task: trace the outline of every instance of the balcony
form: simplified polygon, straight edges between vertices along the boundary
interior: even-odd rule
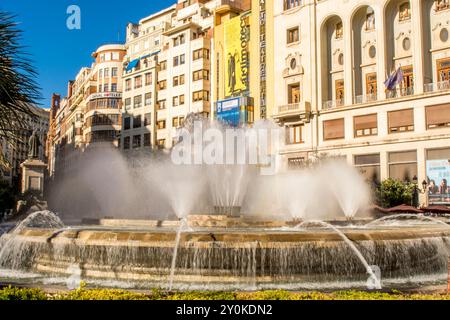
[[[424,93],[431,93],[445,91],[450,90],[450,80],[444,80],[446,81],[442,81],[435,83],[429,83],[424,85]]]
[[[245,11],[250,9],[249,1],[228,0],[219,0],[217,4],[216,12],[221,14],[227,12],[231,10],[236,11]]]
[[[328,110],[333,109],[344,106],[344,99],[339,99],[337,100],[332,100],[324,101],[322,105],[322,110]]]
[[[392,90],[387,91],[386,94],[386,99],[392,99],[404,97],[414,95],[414,88],[412,87],[407,87],[405,88],[400,88]]]
[[[360,95],[355,97],[354,99],[354,103],[357,104],[363,104],[377,101],[377,95],[376,93],[372,93],[374,94]]]
[[[276,114],[273,116],[276,121],[286,118],[297,117],[305,122],[309,122],[311,114],[311,107],[310,103],[305,101],[301,101],[300,103],[295,103],[280,105],[276,108]]]

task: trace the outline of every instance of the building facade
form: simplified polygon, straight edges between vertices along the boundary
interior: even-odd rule
[[[272,117],[286,129],[287,140],[282,152],[286,165],[294,167],[321,154],[326,154],[345,158],[350,163],[358,167],[368,180],[379,181],[389,178],[439,184],[446,181],[431,181],[433,175],[430,170],[437,162],[450,160],[450,54],[449,25],[450,9],[448,1],[418,0],[373,0],[362,3],[358,1],[330,1],[287,0],[275,1],[273,14],[275,34],[284,35],[274,38],[274,83],[275,91]],[[396,74],[400,80],[393,86],[387,87],[384,82]]]
[[[15,133],[16,137],[10,141],[0,140],[0,147],[3,157],[6,161],[7,165],[2,167],[0,171],[0,179],[13,186],[20,191],[21,169],[20,165],[28,158],[28,141],[34,130],[39,138],[41,145],[39,149],[39,158],[46,161],[46,138],[49,127],[49,110],[30,105],[29,108],[32,114],[22,114],[18,116],[22,118],[22,124],[18,126],[17,132]]]
[[[47,136],[48,158],[49,158],[48,166],[50,177],[54,177],[56,170],[61,173],[70,169],[70,163],[80,156],[86,149],[99,143],[113,144],[116,148],[119,144],[121,131],[122,86],[123,62],[126,51],[124,45],[108,44],[98,48],[92,55],[95,60],[90,67],[83,67],[78,73],[74,80],[68,82],[67,96],[61,99],[59,95],[53,95],[51,109],[51,123],[49,132]]]

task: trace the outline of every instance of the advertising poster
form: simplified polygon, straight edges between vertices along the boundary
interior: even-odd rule
[[[238,93],[247,89],[247,84],[242,80],[244,79],[243,74],[242,60],[241,33],[241,17],[236,17],[225,22],[224,26],[225,34],[225,72],[226,76],[225,81],[225,96],[230,97]]]
[[[437,205],[450,205],[450,189],[449,185],[450,177],[450,160],[446,159],[441,160],[431,160],[427,161],[427,167],[428,187],[429,203]]]

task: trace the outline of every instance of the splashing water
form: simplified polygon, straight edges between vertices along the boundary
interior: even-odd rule
[[[445,222],[435,218],[421,215],[413,214],[395,214],[397,215],[392,215],[383,217],[372,221],[366,224],[365,227],[367,227],[378,224],[378,223],[383,222],[389,220],[393,220],[399,218],[412,218],[422,220],[426,220],[440,224],[450,228],[450,225]]]
[[[364,266],[372,281],[374,285],[375,289],[381,290],[381,282],[375,274],[372,268],[364,257],[352,241],[340,230],[334,226],[330,224],[323,221],[317,220],[302,222],[293,229],[300,229],[306,225],[311,224],[319,224],[336,232],[343,240],[352,250]]]
[[[177,260],[178,250],[180,243],[181,237],[181,233],[187,230],[185,230],[188,224],[186,218],[184,218],[180,220],[180,225],[177,231],[176,236],[174,249],[172,259],[170,272],[169,283],[169,291],[171,291],[173,287],[174,278],[176,269],[176,264]]]

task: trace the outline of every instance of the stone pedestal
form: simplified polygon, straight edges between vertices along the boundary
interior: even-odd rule
[[[21,164],[22,172],[22,185],[21,192],[24,193],[28,191],[32,191],[37,192],[41,195],[43,195],[44,189],[44,176],[46,165],[44,162],[38,159],[28,159]]]

